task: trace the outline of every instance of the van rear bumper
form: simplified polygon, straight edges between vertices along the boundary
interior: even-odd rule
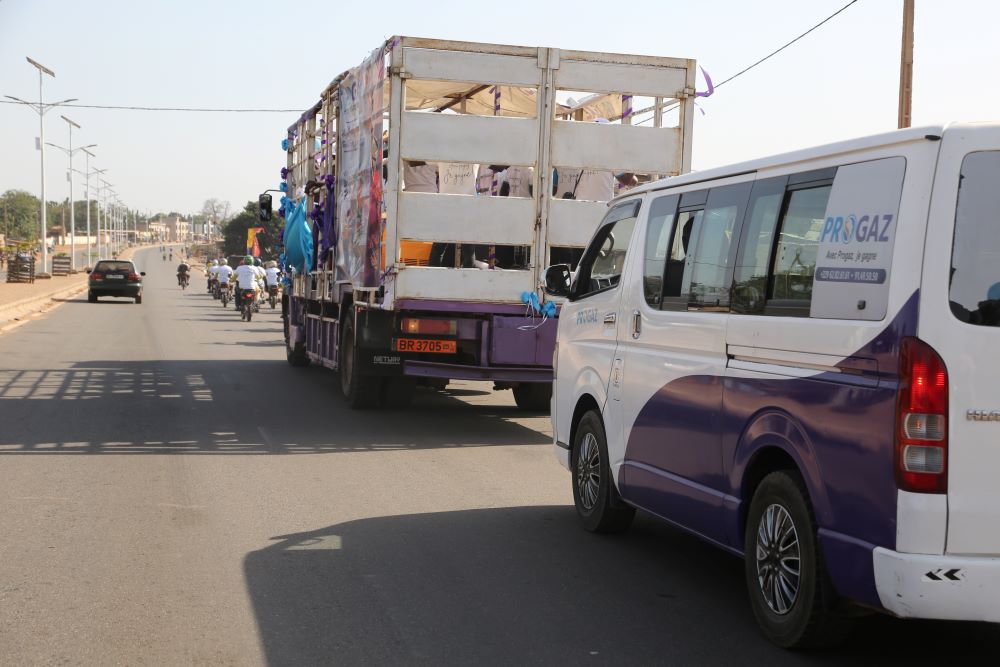
[[[889,612],[904,618],[1000,622],[1000,605],[996,604],[1000,596],[1000,557],[984,557],[943,556],[899,553],[879,547],[874,550],[874,571],[877,591],[883,605]]]

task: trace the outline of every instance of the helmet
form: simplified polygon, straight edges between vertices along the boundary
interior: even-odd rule
[[[248,265],[252,265],[253,263],[253,257],[250,255],[246,255],[243,260],[243,263]]]
[[[223,258],[219,260],[219,264],[220,266],[224,266],[228,265],[228,261],[227,258]]]
[[[258,258],[254,258],[253,262],[254,266],[261,266],[261,260]]]
[[[213,259],[211,263],[212,266],[218,266],[219,263],[217,259]]]

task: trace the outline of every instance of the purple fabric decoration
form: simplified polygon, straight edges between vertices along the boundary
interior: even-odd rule
[[[335,247],[337,243],[335,222],[336,218],[335,214],[336,210],[334,193],[335,177],[329,174],[325,178],[327,193],[326,201],[327,205],[323,211],[321,227],[322,233],[320,241],[320,262],[325,263],[330,253],[331,249]]]
[[[711,78],[709,74],[705,71],[703,67],[699,67],[705,79],[707,84],[708,90],[703,92],[696,92],[694,97],[707,97],[711,96],[714,92],[714,86]]]
[[[282,208],[279,208],[278,213],[279,217],[283,218],[284,220],[285,216],[285,212],[286,214],[284,207],[280,207]]]
[[[287,167],[282,167],[280,172],[282,181],[287,179],[288,171]]]
[[[628,118],[632,116],[633,110],[632,102],[633,96],[631,95],[622,95],[622,119]]]

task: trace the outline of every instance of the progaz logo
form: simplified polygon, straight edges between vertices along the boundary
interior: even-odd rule
[[[894,218],[893,214],[862,215],[859,219],[855,214],[851,214],[846,217],[840,216],[827,216],[820,238],[821,243],[827,242],[848,244],[853,242],[866,243],[885,243],[891,241],[890,230]]]

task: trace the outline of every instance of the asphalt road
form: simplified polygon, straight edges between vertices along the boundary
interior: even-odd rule
[[[267,311],[249,325],[204,293],[200,277],[183,293],[155,252],[145,252],[145,303],[72,301],[0,338],[0,664],[643,664],[696,665],[885,664],[988,664],[995,661],[1000,630],[990,625],[903,622],[879,616],[864,620],[845,649],[825,654],[794,654],[774,648],[758,637],[746,598],[740,561],[645,516],[623,537],[594,537],[578,527],[571,505],[569,476],[553,459],[547,418],[517,412],[510,396],[473,383],[455,384],[449,392],[422,392],[408,411],[357,413],[344,408],[335,375],[319,368],[293,369],[284,362],[279,315]]]

